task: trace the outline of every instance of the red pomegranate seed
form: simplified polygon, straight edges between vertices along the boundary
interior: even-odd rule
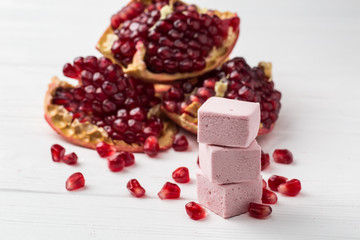
[[[261,170],[263,170],[267,168],[270,164],[270,158],[269,154],[265,153],[262,150],[261,153]]]
[[[256,203],[254,203],[253,202],[249,204],[249,208],[248,209],[250,216],[254,217],[255,218],[262,219],[267,217],[271,214],[272,210],[272,209],[270,206]]]
[[[70,63],[66,63],[63,68],[63,74],[68,77],[72,78],[76,78],[78,77],[75,67],[73,67]]]
[[[173,143],[173,147],[175,151],[186,151],[187,149],[189,144],[188,143],[187,138],[183,135],[181,136],[177,136],[174,141]]]
[[[100,157],[104,158],[112,156],[116,151],[115,147],[104,142],[100,142],[96,145],[96,149]]]
[[[263,188],[266,188],[267,186],[267,184],[265,180],[263,178],[262,180],[262,184]]]
[[[262,199],[262,203],[265,204],[274,204],[276,203],[278,199],[276,194],[275,193],[271,191],[266,189],[267,188],[263,188]]]
[[[73,151],[72,153],[65,155],[63,159],[61,160],[65,163],[69,165],[73,165],[77,163],[78,158],[76,154]]]
[[[158,194],[159,198],[163,200],[166,199],[176,199],[180,197],[180,192],[181,192],[180,188],[176,184],[168,182],[165,183],[165,184]]]
[[[190,218],[194,220],[199,220],[205,218],[207,214],[206,210],[199,204],[194,202],[190,202],[185,205],[185,207],[186,211]]]
[[[54,162],[58,162],[62,161],[63,158],[65,154],[65,150],[62,146],[58,144],[53,144],[55,145],[52,145],[51,149],[52,159]]]
[[[121,158],[124,161],[125,167],[130,166],[134,164],[135,164],[135,160],[134,155],[130,152],[123,151],[118,154],[117,158]]]
[[[127,183],[127,187],[129,191],[134,197],[139,198],[144,196],[146,191],[145,190],[136,179],[132,179]]]
[[[270,189],[274,191],[278,191],[278,186],[281,184],[286,182],[287,180],[288,179],[282,176],[275,175],[271,176],[268,180],[268,185]]]
[[[186,183],[190,181],[189,172],[188,168],[184,167],[179,167],[181,168],[177,168],[172,174],[172,178],[177,182],[180,183]]]
[[[148,136],[150,137],[146,138],[143,148],[144,148],[144,152],[149,156],[152,157],[156,156],[159,151],[159,146],[157,138],[153,136]]]
[[[296,196],[301,190],[301,184],[299,180],[297,179],[293,179],[288,181],[284,183],[283,183],[278,186],[278,191],[283,194],[289,196]]]
[[[84,187],[85,183],[85,180],[83,174],[79,172],[77,172],[73,174],[66,180],[66,189],[69,191],[77,190],[78,189]]]
[[[293,156],[291,152],[289,150],[285,149],[276,149],[273,153],[273,157],[275,162],[285,164],[289,164],[293,162]]]
[[[116,172],[120,171],[124,168],[125,164],[123,157],[120,155],[116,155],[118,156],[108,158],[108,167],[112,172]]]

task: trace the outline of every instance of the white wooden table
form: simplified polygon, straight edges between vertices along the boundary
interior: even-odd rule
[[[225,220],[210,212],[206,220],[197,222],[189,219],[184,210],[185,203],[196,199],[195,175],[196,171],[197,146],[195,137],[187,133],[192,149],[184,153],[176,153],[172,150],[160,154],[158,158],[150,159],[142,154],[136,154],[136,165],[119,173],[112,173],[107,169],[106,161],[99,158],[96,152],[69,144],[54,133],[43,119],[42,102],[47,85],[53,75],[62,76],[62,65],[80,55],[100,55],[94,48],[96,41],[108,24],[111,14],[117,11],[126,2],[113,0],[91,1],[0,0],[0,239],[107,239],[336,239],[360,239],[360,189],[359,185],[360,153],[360,76],[359,66],[360,44],[360,2],[355,0],[334,1],[234,0],[214,1],[192,1],[206,7],[237,11],[241,18],[241,36],[232,56],[245,56],[251,66],[262,60],[273,61],[276,86],[283,94],[280,118],[273,132],[258,140],[264,150],[271,153],[275,148],[289,148],[295,156],[295,163],[289,166],[272,163],[270,168],[262,173],[265,179],[274,174],[300,179],[304,188],[299,196],[294,198],[279,196],[279,202],[273,208],[273,213],[268,220],[255,220],[246,214]],[[181,200],[161,201],[156,194],[165,182],[171,180],[171,171],[180,166],[188,166],[191,172],[191,183],[181,185],[182,195]],[[57,143],[78,154],[80,164],[74,167],[53,163],[50,157],[50,145]],[[69,193],[65,190],[64,183],[67,177],[75,171],[82,171],[88,186],[82,191]],[[147,199],[133,199],[126,190],[126,182],[131,178],[137,178],[147,190]]]

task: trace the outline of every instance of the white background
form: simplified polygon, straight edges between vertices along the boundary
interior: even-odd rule
[[[1,0],[0,7],[0,239],[171,239],[306,239],[360,239],[360,189],[359,185],[360,91],[360,2],[347,0],[341,1],[287,1],[283,0],[269,1],[232,0],[192,1],[208,8],[236,11],[241,18],[241,35],[232,56],[245,56],[251,65],[256,65],[259,60],[273,61],[275,86],[283,93],[280,117],[273,132],[258,139],[264,150],[270,153],[276,148],[289,148],[295,156],[294,164],[287,166],[272,163],[270,168],[262,173],[265,179],[274,174],[300,179],[303,187],[301,194],[294,198],[279,196],[279,202],[273,208],[273,213],[268,220],[255,220],[246,214],[226,220],[210,212],[205,220],[196,222],[189,219],[184,210],[184,205],[191,200],[196,200],[195,174],[198,169],[196,165],[197,147],[195,137],[187,133],[192,148],[186,153],[177,153],[172,150],[162,153],[156,159],[151,159],[142,154],[136,154],[136,165],[119,173],[111,173],[107,168],[105,160],[100,159],[94,151],[71,145],[56,135],[43,119],[43,100],[47,85],[53,75],[62,76],[62,65],[78,56],[100,55],[94,48],[96,42],[109,23],[111,15],[124,5],[125,1],[91,1]],[[181,185],[182,195],[180,200],[161,201],[156,194],[165,182],[171,180],[171,172],[180,165],[189,167],[191,174],[191,183]],[[74,167],[51,162],[50,146],[55,143],[63,144],[69,152],[74,151],[79,155],[79,165]],[[86,179],[86,189],[76,192],[66,192],[64,185],[66,178],[75,171],[82,171]],[[126,188],[126,182],[132,178],[137,178],[147,191],[146,199],[136,199],[130,196]]]

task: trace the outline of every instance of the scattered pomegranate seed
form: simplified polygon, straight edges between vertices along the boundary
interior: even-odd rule
[[[249,204],[249,208],[248,209],[250,216],[254,217],[255,218],[262,219],[267,217],[271,214],[272,210],[272,209],[270,206],[256,203],[254,203],[253,202]]]
[[[96,149],[100,157],[104,158],[112,156],[116,151],[115,147],[104,142],[100,142],[96,145]]]
[[[190,181],[189,175],[189,171],[188,168],[184,167],[179,167],[172,173],[172,177],[176,182],[181,183],[186,183]]]
[[[124,168],[125,164],[123,157],[120,155],[115,155],[117,156],[108,158],[108,167],[112,172],[116,172],[120,171]]]
[[[268,185],[270,189],[274,191],[278,191],[278,186],[281,184],[286,182],[287,180],[288,179],[282,176],[275,175],[271,176],[268,180]]]
[[[267,168],[270,164],[270,158],[269,154],[265,153],[262,150],[261,153],[261,170],[263,170]]]
[[[83,174],[79,172],[77,172],[73,174],[66,180],[66,189],[69,191],[77,190],[78,189],[84,187],[85,183],[85,180]]]
[[[189,146],[187,139],[184,135],[180,135],[182,136],[177,136],[174,141],[173,143],[173,147],[175,151],[186,151],[188,148],[188,144]]]
[[[265,180],[263,178],[262,180],[262,184],[263,188],[266,188],[267,186],[267,184]]]
[[[293,156],[291,152],[289,150],[285,149],[276,149],[273,153],[273,157],[275,162],[285,164],[289,164],[293,162]]]
[[[54,144],[54,146],[53,144],[51,148],[52,160],[55,162],[60,162],[63,158],[65,154],[65,150],[62,146],[58,144]]]
[[[134,197],[139,198],[144,196],[146,191],[145,190],[136,179],[132,179],[127,183],[127,187],[129,191]]]
[[[288,181],[284,183],[283,183],[278,186],[278,191],[283,194],[289,196],[296,196],[301,190],[301,184],[299,180],[297,179],[293,179]]]
[[[276,203],[278,199],[276,194],[275,193],[271,191],[266,189],[267,188],[263,188],[262,199],[262,203],[267,204],[274,204]]]
[[[134,164],[135,164],[135,160],[134,156],[131,152],[123,151],[121,152],[117,155],[117,158],[122,158],[123,162],[124,160],[125,167],[130,166]]]
[[[148,156],[152,157],[156,156],[159,151],[159,146],[157,138],[153,136],[149,136],[145,141],[144,146],[144,151]]]
[[[194,220],[199,220],[205,218],[207,214],[206,210],[199,204],[194,202],[190,202],[185,205],[185,207],[186,211],[190,218]]]
[[[176,184],[168,182],[166,182],[163,187],[158,194],[159,198],[163,200],[166,199],[176,199],[180,197],[180,192],[181,192],[180,188]]]
[[[73,165],[77,163],[78,158],[76,154],[73,151],[72,153],[65,155],[63,159],[61,160],[65,163],[69,165]]]

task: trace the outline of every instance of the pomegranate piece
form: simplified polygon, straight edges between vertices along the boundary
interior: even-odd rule
[[[180,135],[182,136],[177,136],[174,141],[173,143],[173,147],[175,151],[186,151],[188,148],[188,144],[189,146],[187,139],[184,135]]]
[[[267,168],[270,164],[270,158],[269,154],[265,153],[262,150],[261,153],[261,170],[263,170]]]
[[[289,164],[293,162],[293,156],[291,152],[289,150],[285,149],[276,149],[273,153],[273,158],[275,162],[285,164]]]
[[[104,142],[98,142],[100,143],[96,144],[96,150],[98,153],[100,157],[105,158],[112,156],[116,151],[115,147],[111,145]]]
[[[112,172],[116,172],[120,171],[125,167],[125,163],[123,157],[120,155],[115,155],[117,156],[108,158],[108,167]]]
[[[159,146],[157,138],[153,136],[149,136],[145,141],[144,146],[144,151],[148,156],[153,157],[157,155],[159,151]]]
[[[55,144],[51,146],[51,151],[52,159],[54,162],[58,162],[62,161],[63,158],[65,154],[65,150],[62,146],[58,144]]]
[[[190,218],[194,220],[199,220],[205,218],[207,216],[207,212],[206,211],[200,204],[193,202],[188,202],[185,206],[186,211]]]
[[[166,182],[163,187],[158,194],[159,198],[163,200],[166,199],[176,199],[180,197],[180,192],[181,192],[180,188],[176,184],[168,182]]]
[[[270,206],[256,203],[254,203],[253,202],[249,204],[249,206],[248,210],[250,215],[251,216],[258,219],[263,219],[267,217],[272,213],[272,209]]]
[[[127,167],[135,164],[135,160],[134,156],[131,152],[124,151],[120,152],[117,156],[117,158],[121,158],[123,160],[125,168],[126,167]]]
[[[288,179],[282,176],[274,175],[272,175],[268,180],[268,185],[270,189],[274,191],[278,191],[278,186],[281,184],[286,182],[287,180]]]
[[[79,189],[85,186],[85,180],[83,174],[79,172],[77,172],[73,174],[66,180],[66,189],[69,191],[71,191]]]
[[[78,159],[77,155],[73,152],[72,153],[65,155],[63,159],[61,160],[65,163],[69,165],[74,165],[76,164]]]
[[[298,195],[298,194],[301,190],[301,184],[299,180],[297,179],[293,179],[288,181],[284,183],[283,183],[278,186],[278,191],[283,194],[289,196],[294,196]]]
[[[137,198],[140,198],[144,196],[146,191],[145,190],[136,179],[131,179],[127,184],[127,188],[132,195]]]
[[[275,193],[271,191],[266,189],[267,188],[263,188],[262,199],[262,203],[265,204],[274,204],[276,203],[278,199],[276,194]]]
[[[181,183],[188,183],[190,181],[189,172],[188,168],[184,167],[179,167],[172,173],[172,177],[176,182]]]

